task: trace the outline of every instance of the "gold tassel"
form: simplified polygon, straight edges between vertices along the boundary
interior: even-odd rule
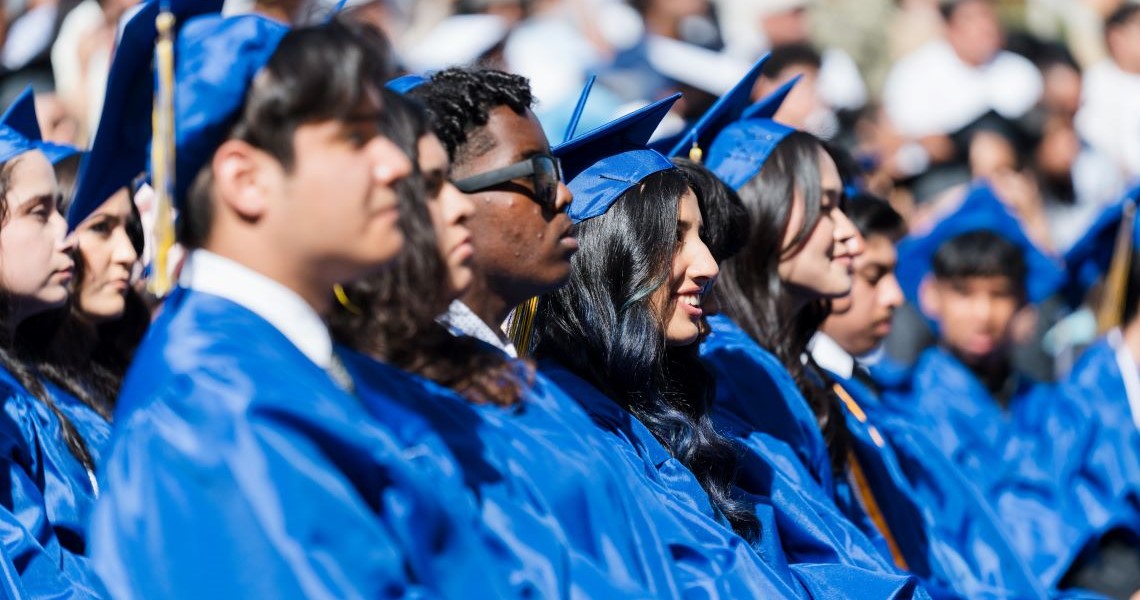
[[[515,347],[520,358],[529,355],[537,307],[538,297],[533,297],[518,305],[513,312],[508,328],[508,335]]]
[[[334,295],[339,304],[350,313],[357,316],[363,316],[363,311],[349,299],[345,290],[341,284],[334,284],[333,289]]]
[[[689,154],[689,159],[697,163],[701,163],[703,158],[703,150],[699,147],[698,143],[694,140],[690,149]]]
[[[1122,220],[1117,235],[1112,261],[1106,275],[1102,297],[1097,313],[1098,334],[1103,335],[1114,328],[1120,326],[1123,318],[1125,297],[1127,289],[1129,272],[1131,268],[1132,240],[1136,207],[1134,200],[1128,200],[1124,206]]]
[[[156,195],[156,217],[154,227],[155,250],[153,268],[147,289],[158,298],[164,297],[172,287],[169,265],[170,252],[175,242],[173,201],[175,144],[174,133],[174,34],[175,16],[165,7],[155,20],[158,36],[155,49],[155,61],[158,83],[153,111],[153,135],[151,153],[153,185]]]

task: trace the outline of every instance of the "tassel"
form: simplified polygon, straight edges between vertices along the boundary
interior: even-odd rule
[[[1105,277],[1104,291],[1097,313],[1098,334],[1103,335],[1114,328],[1119,327],[1123,319],[1125,296],[1127,289],[1129,272],[1131,268],[1132,240],[1136,207],[1135,202],[1130,198],[1123,207],[1123,214],[1115,245],[1112,261]]]
[[[151,153],[152,182],[156,195],[156,217],[154,227],[155,252],[153,269],[148,284],[148,289],[156,298],[163,298],[172,288],[171,275],[169,265],[171,249],[175,243],[173,199],[175,174],[174,169],[175,146],[174,131],[174,34],[175,18],[166,1],[163,7],[156,20],[158,36],[155,51],[155,63],[158,83],[153,111],[153,135]]]
[[[517,306],[513,312],[508,327],[508,334],[517,351],[520,358],[525,357],[529,355],[537,307],[538,297],[533,297]]]

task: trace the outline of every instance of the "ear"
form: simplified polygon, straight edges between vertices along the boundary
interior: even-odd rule
[[[227,140],[215,152],[212,161],[214,184],[218,204],[227,208],[237,214],[242,220],[255,221],[262,217],[267,207],[266,199],[272,197],[269,188],[275,175],[273,167],[279,172],[283,171],[278,163],[264,152],[243,141],[237,140]]]
[[[941,300],[940,291],[932,275],[928,274],[922,280],[919,287],[919,307],[922,313],[930,318],[938,319],[941,315]]]

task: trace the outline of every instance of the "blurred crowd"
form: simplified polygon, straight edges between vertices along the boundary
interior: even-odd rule
[[[1140,10],[1124,0],[1032,0],[941,4],[936,0],[535,0],[349,0],[347,6],[386,30],[406,71],[425,72],[456,64],[484,64],[528,76],[538,99],[538,114],[552,139],[561,139],[579,90],[591,74],[600,79],[582,126],[586,128],[679,90],[685,94],[657,136],[677,132],[731,86],[762,53],[773,53],[753,94],[756,99],[796,76],[803,77],[775,118],[850,149],[868,190],[890,199],[914,227],[938,213],[939,201],[973,178],[989,178],[1043,248],[1061,253],[1080,235],[1102,207],[1120,196],[1128,181],[1140,172],[1140,85]],[[84,146],[96,127],[117,24],[135,0],[8,0],[0,17],[0,105],[6,105],[29,83],[34,86],[45,140]],[[230,0],[227,12],[260,11],[296,23],[319,18],[331,8],[332,0]]]

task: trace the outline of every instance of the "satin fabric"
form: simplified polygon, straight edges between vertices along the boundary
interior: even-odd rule
[[[543,360],[539,368],[580,404],[599,429],[605,433],[611,450],[623,456],[668,514],[655,515],[660,531],[667,531],[675,557],[687,557],[688,569],[707,580],[709,574],[718,574],[715,588],[710,586],[703,592],[709,596],[730,598],[757,597],[866,598],[910,598],[916,592],[913,578],[857,568],[837,568],[833,565],[812,563],[790,564],[777,522],[780,517],[772,504],[762,497],[745,494],[754,505],[761,533],[752,546],[733,532],[723,516],[714,507],[694,475],[667,451],[643,424],[590,384],[556,363]]]
[[[90,543],[92,560],[114,598],[466,598],[475,593],[504,598],[538,595],[528,581],[510,580],[516,561],[503,545],[487,536],[469,493],[448,484],[452,463],[423,446],[408,446],[369,415],[361,401],[337,387],[333,379],[262,318],[242,306],[213,295],[179,288],[171,295],[138,352],[121,391],[116,414],[116,426],[102,472],[103,489],[93,517]]]
[[[1131,527],[1118,509],[1116,498],[1106,498],[1097,493],[1085,494],[1089,480],[1080,478],[1086,447],[1097,445],[1098,436],[1087,428],[1092,424],[1068,403],[1058,402],[1058,388],[1022,379],[1006,410],[1000,407],[978,379],[962,363],[941,348],[930,348],[919,358],[908,386],[884,390],[883,407],[896,419],[904,420],[918,428],[941,453],[957,466],[995,510],[1015,549],[1027,562],[1041,584],[1054,589],[1083,551],[1091,547],[1102,533],[1118,526]]]
[[[719,430],[737,443],[742,452],[738,486],[773,505],[779,531],[790,562],[824,565],[833,571],[835,580],[841,580],[847,571],[860,569],[889,581],[905,577],[891,561],[886,542],[848,494],[850,517],[841,510],[836,498],[846,492],[832,477],[826,446],[813,415],[789,374],[774,356],[762,348],[726,316],[718,315],[709,318],[710,333],[701,345],[701,359],[715,379],[717,390],[713,416]],[[913,591],[914,597],[929,597],[926,589]]]
[[[42,417],[49,414],[45,406],[22,387],[8,371],[0,368],[0,393],[6,409],[0,415],[0,454],[4,471],[0,479],[0,540],[3,546],[0,575],[7,573],[6,559],[19,580],[0,584],[17,598],[22,592],[32,597],[59,598],[102,598],[103,591],[83,551],[85,530],[90,507],[90,493],[77,492],[70,482],[80,483],[79,476],[87,480],[86,471],[67,452],[60,437],[44,437],[56,443],[41,443],[39,436],[58,435],[58,420]]]
[[[592,446],[563,421],[570,417],[541,381],[532,386],[517,407],[476,406],[450,390],[425,379],[343,349],[341,354],[370,412],[382,421],[400,421],[395,431],[408,443],[447,447],[431,453],[454,455],[462,471],[454,476],[476,494],[487,526],[514,545],[534,580],[543,581],[543,597],[605,598],[676,597],[677,593],[659,540],[649,526],[633,527],[643,519],[633,504],[621,495],[622,483]]]
[[[1052,596],[1039,582],[1006,535],[997,515],[962,472],[918,429],[905,420],[885,416],[876,395],[861,383],[832,373],[832,377],[849,393],[862,412],[859,416],[846,407],[848,428],[854,448],[872,491],[910,569],[924,579],[967,598],[1044,598]]]

